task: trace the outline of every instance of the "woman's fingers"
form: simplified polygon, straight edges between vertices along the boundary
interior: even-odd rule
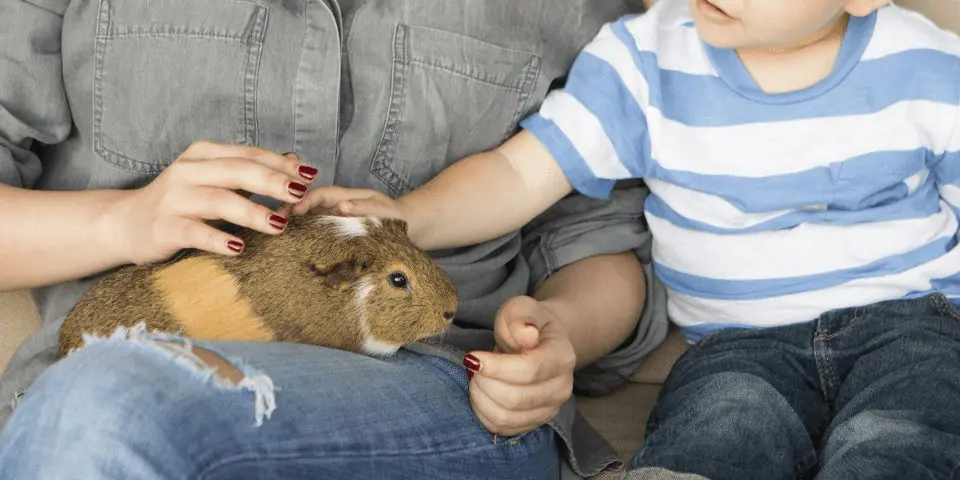
[[[178,248],[192,248],[229,256],[234,256],[240,254],[245,246],[240,239],[214,227],[193,219],[182,217],[172,217],[166,225],[163,234],[172,237],[168,240],[169,244],[174,245]]]
[[[169,173],[178,184],[185,182],[196,186],[215,187],[230,190],[239,190],[270,197],[286,203],[298,203],[307,192],[308,186],[300,179],[283,172],[240,157],[222,157],[213,159],[190,161],[178,161],[168,167]]]
[[[471,404],[475,414],[480,422],[492,433],[508,436],[524,433],[536,429],[551,420],[556,415],[558,408],[550,406],[545,406],[527,410],[516,411],[507,409],[501,406],[482,390],[473,385],[470,392]]]
[[[274,211],[263,205],[259,204],[232,191],[210,187],[198,187],[189,191],[182,205],[186,208],[175,213],[181,216],[199,218],[209,220],[220,220],[269,234],[275,234],[286,230],[287,218],[283,213]]]
[[[241,158],[255,162],[265,167],[284,173],[294,179],[309,183],[316,179],[318,172],[316,168],[301,163],[297,154],[293,152],[282,154],[256,147],[243,145],[232,145],[202,141],[193,143],[180,158],[194,160],[208,160],[222,158]]]
[[[497,405],[504,410],[515,411],[525,411],[553,407],[557,408],[572,395],[572,379],[568,376],[559,376],[551,378],[541,383],[525,386],[519,386],[503,382],[497,379],[475,374],[472,381],[473,388],[481,391]]]

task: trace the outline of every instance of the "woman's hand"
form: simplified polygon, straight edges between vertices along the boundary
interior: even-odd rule
[[[199,142],[192,145],[147,186],[131,191],[113,206],[107,217],[116,237],[117,246],[131,263],[140,264],[164,260],[183,248],[193,248],[226,255],[238,255],[244,247],[241,240],[208,224],[204,220],[224,221],[270,234],[282,233],[286,224],[286,206],[278,213],[254,202],[237,191],[242,191],[268,196],[289,204],[297,204],[307,191],[307,184],[316,178],[316,169],[300,164],[295,154],[281,155],[253,147]]]
[[[507,436],[516,435],[534,430],[553,419],[561,407],[572,395],[574,368],[576,364],[576,354],[564,326],[547,306],[530,297],[522,296],[512,298],[503,305],[497,315],[494,327],[496,346],[494,352],[473,352],[465,357],[464,364],[470,371],[470,397],[473,410],[480,421],[491,433]]]

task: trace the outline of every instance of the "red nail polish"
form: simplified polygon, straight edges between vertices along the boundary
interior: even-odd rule
[[[467,374],[468,378],[468,381],[472,381],[473,378],[475,374],[472,370],[468,370]]]
[[[269,218],[269,222],[271,226],[278,230],[283,230],[288,221],[287,219],[281,216],[275,214],[271,214]]]
[[[298,198],[302,198],[307,190],[306,186],[300,183],[292,181],[288,183],[288,192],[292,195]]]
[[[470,370],[474,372],[479,371],[480,367],[480,361],[473,355],[469,354],[464,357],[463,361],[463,365]]]
[[[228,240],[227,245],[230,250],[238,253],[242,251],[243,247],[243,243],[239,241],[233,240]]]
[[[311,181],[315,178],[318,171],[316,168],[304,165],[303,165],[298,168],[298,172],[301,176],[307,180]]]

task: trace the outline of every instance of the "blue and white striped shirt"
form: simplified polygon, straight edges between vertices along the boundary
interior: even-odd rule
[[[960,300],[960,249],[956,248],[960,207],[960,37],[939,28],[920,15],[890,4],[867,17],[852,17],[832,75],[810,88],[783,94],[762,93],[733,51],[711,48],[698,38],[685,0],[663,0],[647,13],[608,24],[576,59],[564,88],[550,94],[541,109],[522,124],[549,148],[575,188],[586,195],[605,199],[617,179],[644,178],[651,191],[645,210],[654,241],[654,270],[668,290],[668,314],[692,341],[716,329],[731,327],[769,327],[809,321],[828,310],[923,295],[936,290]]]

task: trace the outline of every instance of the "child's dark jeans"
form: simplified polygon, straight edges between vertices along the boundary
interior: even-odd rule
[[[713,480],[784,479],[802,478],[892,480],[947,479],[960,477],[960,318],[944,296],[938,294],[912,300],[894,301],[830,312],[811,323],[759,330],[729,330],[711,334],[687,351],[672,369],[648,423],[646,445],[634,457],[631,468],[660,467],[677,472],[697,473]]]

